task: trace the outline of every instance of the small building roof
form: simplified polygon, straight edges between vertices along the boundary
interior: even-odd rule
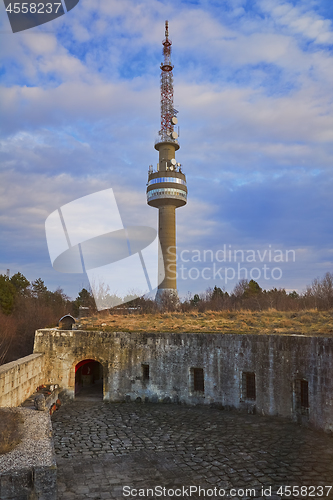
[[[60,324],[60,323],[64,321],[71,322],[71,324],[75,324],[75,319],[72,315],[68,314],[66,315],[65,315],[61,318],[60,319],[58,322],[58,327]]]

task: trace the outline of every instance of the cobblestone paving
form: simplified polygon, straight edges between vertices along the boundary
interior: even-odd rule
[[[333,438],[319,432],[305,428],[281,419],[242,414],[204,407],[187,407],[167,404],[111,403],[89,400],[76,400],[61,407],[52,417],[58,468],[58,486],[59,500],[158,498],[172,498],[172,488],[178,498],[204,498],[265,499],[278,500],[284,498],[294,499],[333,498],[333,491],[323,487],[333,485]],[[284,495],[277,488],[284,485],[293,486],[304,486],[302,491]],[[190,490],[189,486],[206,488],[206,496]],[[158,486],[166,488],[166,496],[160,495],[160,490],[151,491]],[[122,490],[126,485],[137,491]]]

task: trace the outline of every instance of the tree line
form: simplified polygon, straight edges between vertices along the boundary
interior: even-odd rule
[[[294,291],[288,293],[284,288],[279,289],[275,288],[268,290],[263,290],[255,280],[242,280],[238,282],[230,294],[217,286],[208,289],[202,294],[196,294],[192,297],[190,296],[183,304],[183,310],[189,310],[194,307],[202,312],[206,310],[213,310],[217,311],[222,310],[247,310],[258,311],[270,309],[274,309],[280,311],[296,311],[312,309],[323,310],[328,310],[333,309],[333,273],[327,272],[322,279],[315,279],[301,294]]]
[[[40,277],[31,283],[28,280],[24,275],[19,272],[10,277],[6,275],[0,275],[0,364],[8,362],[33,353],[34,333],[36,329],[43,328],[56,325],[62,315],[73,311],[72,302],[64,293],[60,288],[53,292],[49,291]]]
[[[97,313],[95,302],[91,291],[84,288],[80,291],[76,300],[71,300],[60,288],[53,292],[48,290],[43,280],[39,278],[30,283],[24,275],[19,272],[10,277],[6,275],[0,275],[0,365],[33,353],[34,334],[36,329],[56,326],[62,316],[69,313],[77,318],[80,306],[88,308],[89,314],[93,315]],[[228,310],[232,311],[243,310],[260,311],[270,309],[275,309],[279,311],[297,311],[309,309],[326,310],[333,309],[333,273],[327,272],[321,279],[317,278],[300,294],[295,291],[287,293],[285,289],[277,289],[263,290],[255,280],[242,280],[238,282],[230,294],[219,287],[209,288],[203,293],[193,295],[189,294],[181,303],[168,294],[162,295],[158,303],[148,298],[140,297],[130,300],[131,296],[125,297],[122,304],[109,310],[110,314],[151,314],[178,310],[185,312],[196,310],[200,312]]]
[[[167,293],[161,296],[158,303],[143,297],[138,298],[125,305],[140,313],[168,312],[178,310],[185,312],[196,310],[200,312],[228,310],[232,311],[243,310],[260,311],[270,309],[281,311],[296,311],[312,309],[325,310],[333,309],[333,273],[327,272],[322,279],[315,279],[301,294],[295,291],[287,292],[284,288],[265,290],[254,280],[242,280],[237,283],[230,294],[220,287],[208,288],[205,292],[198,294],[189,294],[181,303]],[[112,315],[128,309],[124,305],[109,311]]]

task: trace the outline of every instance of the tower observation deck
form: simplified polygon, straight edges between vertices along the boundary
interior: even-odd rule
[[[187,193],[186,178],[179,163],[175,160],[175,152],[179,149],[178,134],[174,129],[178,122],[177,117],[178,112],[174,109],[173,96],[173,66],[171,62],[171,47],[172,43],[169,38],[168,21],[165,21],[165,38],[163,42],[163,48],[164,62],[160,65],[161,73],[161,128],[159,132],[159,138],[155,144],[155,148],[159,153],[159,160],[156,171],[150,165],[148,174],[147,195],[147,204],[159,209],[159,220],[158,229],[163,258],[159,263],[159,272],[162,276],[165,271],[165,276],[158,288],[157,297],[166,292],[178,297],[177,291],[176,268],[176,208],[183,206],[187,203]]]

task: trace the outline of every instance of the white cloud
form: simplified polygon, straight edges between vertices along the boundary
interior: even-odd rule
[[[313,11],[297,6],[287,2],[279,2],[275,0],[261,0],[258,3],[265,12],[270,14],[275,22],[280,25],[287,27],[293,33],[301,35],[305,38],[312,40],[318,44],[333,44],[333,32],[331,20],[323,19]]]

